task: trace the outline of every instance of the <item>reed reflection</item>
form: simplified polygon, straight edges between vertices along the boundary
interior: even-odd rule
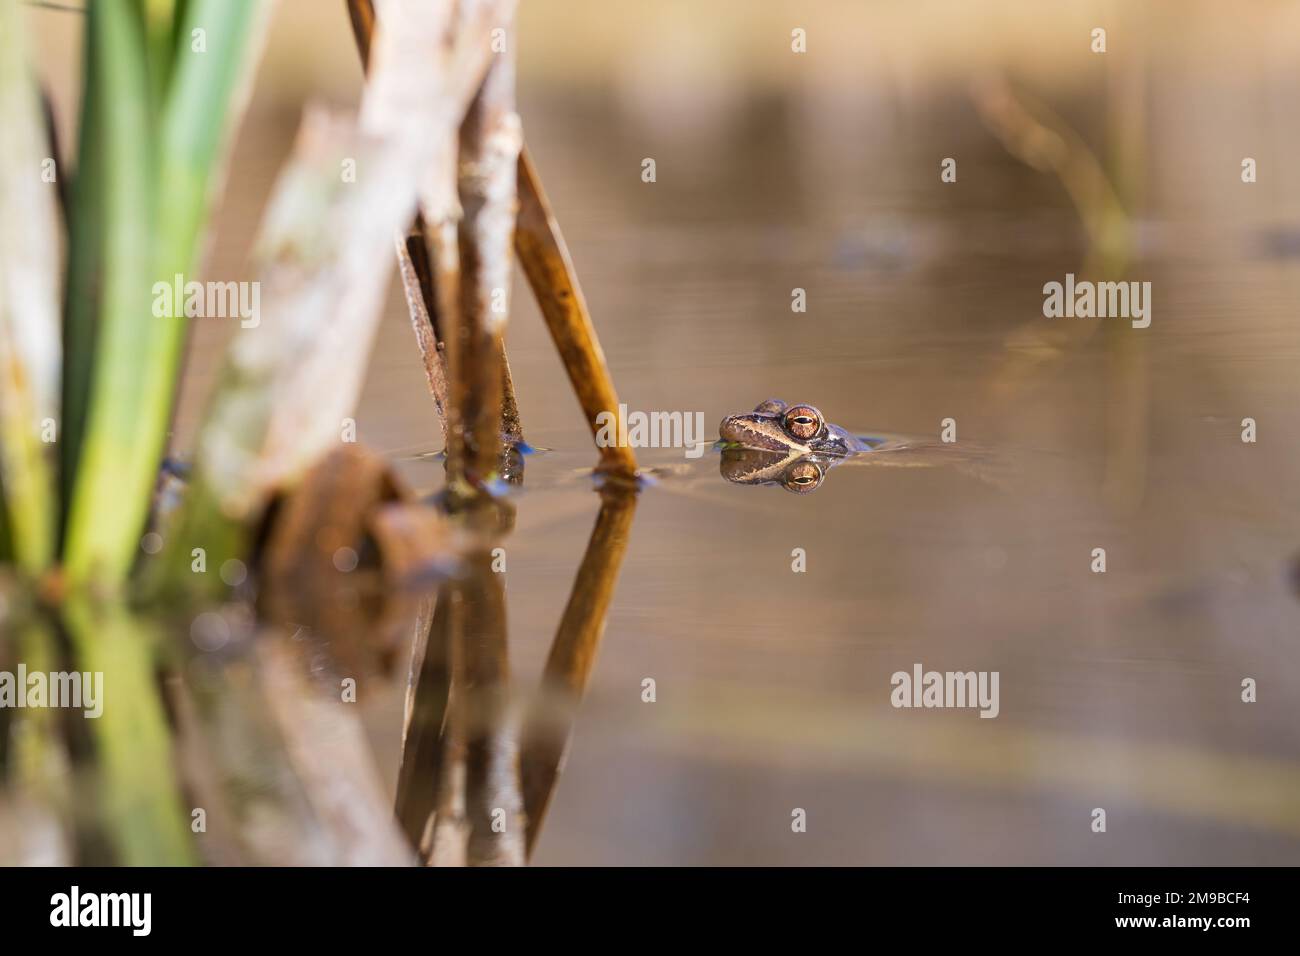
[[[560,767],[594,665],[629,536],[637,499],[636,488],[610,480],[600,488],[600,508],[537,688],[525,697],[511,692],[504,593],[505,573],[495,569],[491,548],[481,547],[466,557],[461,575],[444,582],[421,614],[422,641],[413,658],[396,807],[397,820],[425,863],[432,865],[523,865],[533,852],[559,777]]]

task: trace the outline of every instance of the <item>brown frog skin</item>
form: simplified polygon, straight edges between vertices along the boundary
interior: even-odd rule
[[[791,405],[779,399],[770,399],[761,403],[751,412],[728,416],[720,422],[719,431],[723,444],[720,472],[728,481],[744,484],[777,484],[794,493],[803,494],[816,490],[822,483],[830,467],[858,454],[870,452],[884,443],[884,439],[861,437],[828,422],[819,410],[808,404]]]
[[[720,422],[719,431],[722,440],[749,448],[787,455],[805,455],[814,454],[842,457],[873,450],[873,443],[828,422],[819,410],[808,404],[790,405],[779,399],[769,399],[759,404],[752,412],[728,416]]]
[[[948,466],[995,487],[1008,488],[1017,472],[1014,461],[971,442],[963,442],[961,447],[920,436],[859,436],[829,422],[813,405],[790,405],[780,399],[768,399],[749,412],[728,416],[720,422],[721,476],[731,482],[752,485],[777,484],[794,493],[805,494],[820,488],[830,469],[844,463],[908,468]]]

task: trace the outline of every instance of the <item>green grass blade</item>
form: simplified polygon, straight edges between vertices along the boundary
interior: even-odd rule
[[[184,343],[185,321],[183,314],[153,315],[152,285],[191,270],[208,209],[227,123],[263,6],[251,0],[199,0],[189,5],[154,155],[149,121],[144,29],[112,2],[94,4],[105,34],[101,109],[115,103],[112,123],[104,126],[106,236],[104,300],[91,392],[91,411],[69,512],[65,565],[74,581],[96,577],[109,586],[121,585],[131,568],[170,423],[176,379]],[[206,45],[198,50],[190,39],[200,29]]]
[[[161,137],[160,193],[163,198],[156,249],[157,278],[169,282],[175,272],[191,268],[221,168],[218,160],[251,79],[251,55],[269,6],[253,0],[199,0],[185,5],[186,15],[175,60],[173,83],[162,120]],[[206,52],[195,51],[195,32],[201,29]]]
[[[153,152],[142,25],[131,5],[121,0],[108,0],[89,6],[90,37],[95,46],[90,58],[97,72],[91,84],[97,98],[96,109],[107,120],[101,124],[104,237],[101,305],[84,442],[73,481],[64,560],[73,579],[85,579],[98,567],[107,576],[122,575],[131,558],[124,543],[139,534],[160,444],[149,445],[139,429],[146,402],[160,400],[140,390],[163,331],[150,312]]]
[[[96,88],[99,69],[96,53],[100,16],[88,16],[84,43],[82,97],[79,127],[78,158],[69,211],[69,255],[64,307],[62,398],[63,424],[59,444],[61,455],[60,481],[63,518],[65,524],[84,433],[95,349],[103,260],[104,195],[101,114]]]
[[[175,29],[175,0],[144,0],[143,9],[152,101],[156,109],[160,109],[165,100],[177,48],[177,35]]]

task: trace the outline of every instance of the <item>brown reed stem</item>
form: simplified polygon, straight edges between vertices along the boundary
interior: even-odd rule
[[[500,362],[506,325],[513,263],[512,245],[517,209],[515,172],[522,141],[518,116],[515,110],[513,43],[506,52],[498,53],[468,110],[460,132],[458,191],[463,213],[459,233],[461,275],[460,350],[451,355],[452,404],[461,410],[467,456],[466,466],[471,480],[480,481],[497,471],[501,455],[503,377]],[[449,328],[448,339],[456,334]]]
[[[446,331],[459,303],[459,261],[455,238],[460,215],[458,205],[450,203],[447,209],[426,208],[397,245],[399,268],[410,316],[430,392],[434,399],[446,445],[451,410],[449,406]],[[522,427],[507,356],[503,344],[500,349],[501,434],[507,441],[523,441]],[[373,0],[346,0],[363,68],[368,68],[370,45],[376,22]],[[449,446],[449,464],[457,456]]]
[[[515,249],[594,437],[599,431],[597,419],[601,412],[617,414],[618,398],[565,242],[550,208],[534,165],[525,147],[521,153],[518,165],[519,211],[515,235]],[[637,464],[632,448],[616,445],[599,447],[602,471],[630,477],[635,475]]]

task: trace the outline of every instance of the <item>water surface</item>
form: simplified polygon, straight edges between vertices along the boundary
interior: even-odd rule
[[[632,409],[702,411],[709,426],[770,396],[813,403],[843,427],[936,436],[944,419],[1007,465],[996,482],[957,468],[839,468],[810,496],[723,482],[715,453],[692,462],[673,450],[646,451],[644,464],[685,468],[642,494],[601,648],[535,858],[539,864],[1293,863],[1300,859],[1300,680],[1294,559],[1300,551],[1297,284],[1292,196],[1270,184],[1243,198],[1235,167],[1265,109],[1227,105],[1180,60],[1151,83],[1157,106],[1133,277],[1154,283],[1152,327],[1097,321],[1056,351],[1039,346],[1043,284],[1080,270],[1088,248],[1077,216],[1057,180],[1016,162],[981,125],[960,82],[922,90],[841,90],[837,98],[741,87],[701,123],[658,123],[612,95],[563,93],[521,77],[527,137],[570,244],[621,397]],[[534,687],[596,514],[589,435],[525,286],[517,284],[508,346],[528,441],[553,451],[530,459],[507,552],[511,682]],[[361,439],[386,452],[420,492],[439,488],[438,434],[399,293],[393,291],[358,417]],[[890,674],[918,663],[936,670],[998,670],[1001,714],[891,709]],[[285,123],[254,113],[239,155],[249,161],[243,204],[223,208],[223,229],[239,230],[287,142]],[[395,786],[400,747],[402,680],[366,710],[385,784]],[[220,331],[200,330],[178,441],[191,427]],[[1105,126],[1094,100],[1065,97],[1062,109],[1090,135]],[[1219,121],[1212,161],[1181,147],[1207,143],[1197,108]],[[939,183],[938,158],[960,156],[958,184]],[[1240,702],[1242,679],[1258,680],[1258,703]],[[657,159],[657,182],[639,180],[643,157]],[[793,288],[807,290],[808,312],[791,313]],[[792,809],[807,810],[807,833],[791,833]],[[1241,442],[1242,418],[1258,422],[1258,442]],[[1108,833],[1089,830],[1096,807],[1108,811]],[[1106,549],[1107,572],[1091,571],[1094,548]],[[791,571],[793,549],[807,554],[807,572]],[[644,679],[655,680],[657,701],[642,702]]]

